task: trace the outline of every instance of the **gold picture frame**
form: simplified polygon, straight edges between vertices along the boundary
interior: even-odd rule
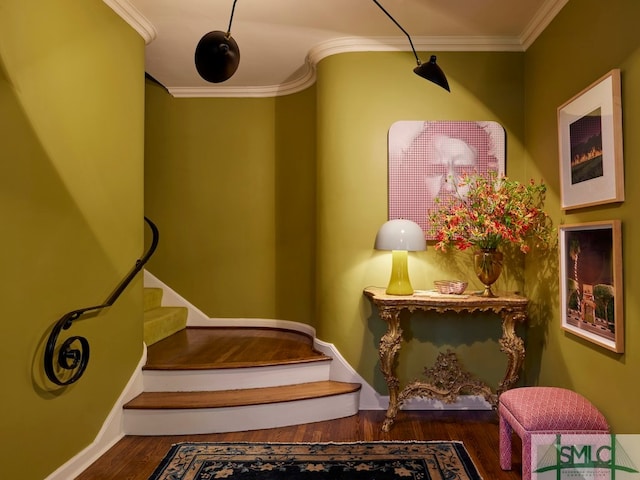
[[[623,144],[620,69],[614,69],[559,107],[557,112],[558,122],[559,155],[561,194],[561,209],[566,210],[624,201]]]
[[[624,348],[623,293],[621,237],[621,222],[617,220],[604,221],[564,225],[559,226],[560,262],[560,297],[562,329],[566,331],[592,342],[614,352],[622,353]]]

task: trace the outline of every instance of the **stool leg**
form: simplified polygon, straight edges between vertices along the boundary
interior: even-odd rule
[[[511,470],[512,466],[512,428],[504,418],[503,415],[499,415],[499,440],[500,462],[501,470]]]
[[[527,431],[522,438],[522,480],[530,480],[532,472],[531,465],[531,458],[532,454],[531,449],[531,434]]]

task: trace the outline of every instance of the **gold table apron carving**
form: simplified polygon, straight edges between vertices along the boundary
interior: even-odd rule
[[[378,310],[380,316],[387,324],[387,331],[382,337],[379,343],[380,368],[389,389],[389,404],[382,431],[389,431],[403,402],[410,398],[419,396],[433,398],[449,403],[453,402],[461,391],[482,396],[493,406],[497,406],[497,398],[502,392],[511,388],[517,382],[525,357],[524,341],[514,332],[516,323],[526,321],[528,298],[513,294],[504,294],[492,298],[470,295],[411,295],[405,296],[387,295],[382,287],[369,287],[364,290],[364,295],[370,299]],[[400,312],[405,309],[411,312],[418,310],[441,313],[452,311],[456,313],[467,312],[492,312],[500,316],[502,323],[502,335],[499,341],[500,350],[509,358],[505,374],[494,395],[490,387],[461,370],[454,353],[449,352],[440,354],[434,366],[426,371],[438,381],[432,382],[414,381],[401,390],[396,373],[397,358],[401,348],[403,331],[400,326]]]

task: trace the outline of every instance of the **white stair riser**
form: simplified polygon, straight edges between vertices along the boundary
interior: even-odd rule
[[[157,370],[143,370],[143,377],[145,392],[181,391],[215,391],[270,387],[328,380],[330,376],[330,361],[298,364],[228,369],[198,370],[175,370],[171,371]]]
[[[359,392],[312,399],[269,404],[234,407],[197,409],[147,410],[125,409],[124,414],[124,427],[126,435],[178,435],[235,432],[288,426],[323,421],[355,415],[359,408]]]

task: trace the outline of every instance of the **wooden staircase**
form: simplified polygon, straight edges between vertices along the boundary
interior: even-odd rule
[[[331,381],[331,358],[313,349],[313,339],[304,333],[282,329],[238,327],[186,327],[148,346],[147,361],[142,371],[144,392],[124,405],[124,432],[131,435],[177,435],[230,432],[279,427],[328,420],[353,415],[358,412],[360,384]]]

